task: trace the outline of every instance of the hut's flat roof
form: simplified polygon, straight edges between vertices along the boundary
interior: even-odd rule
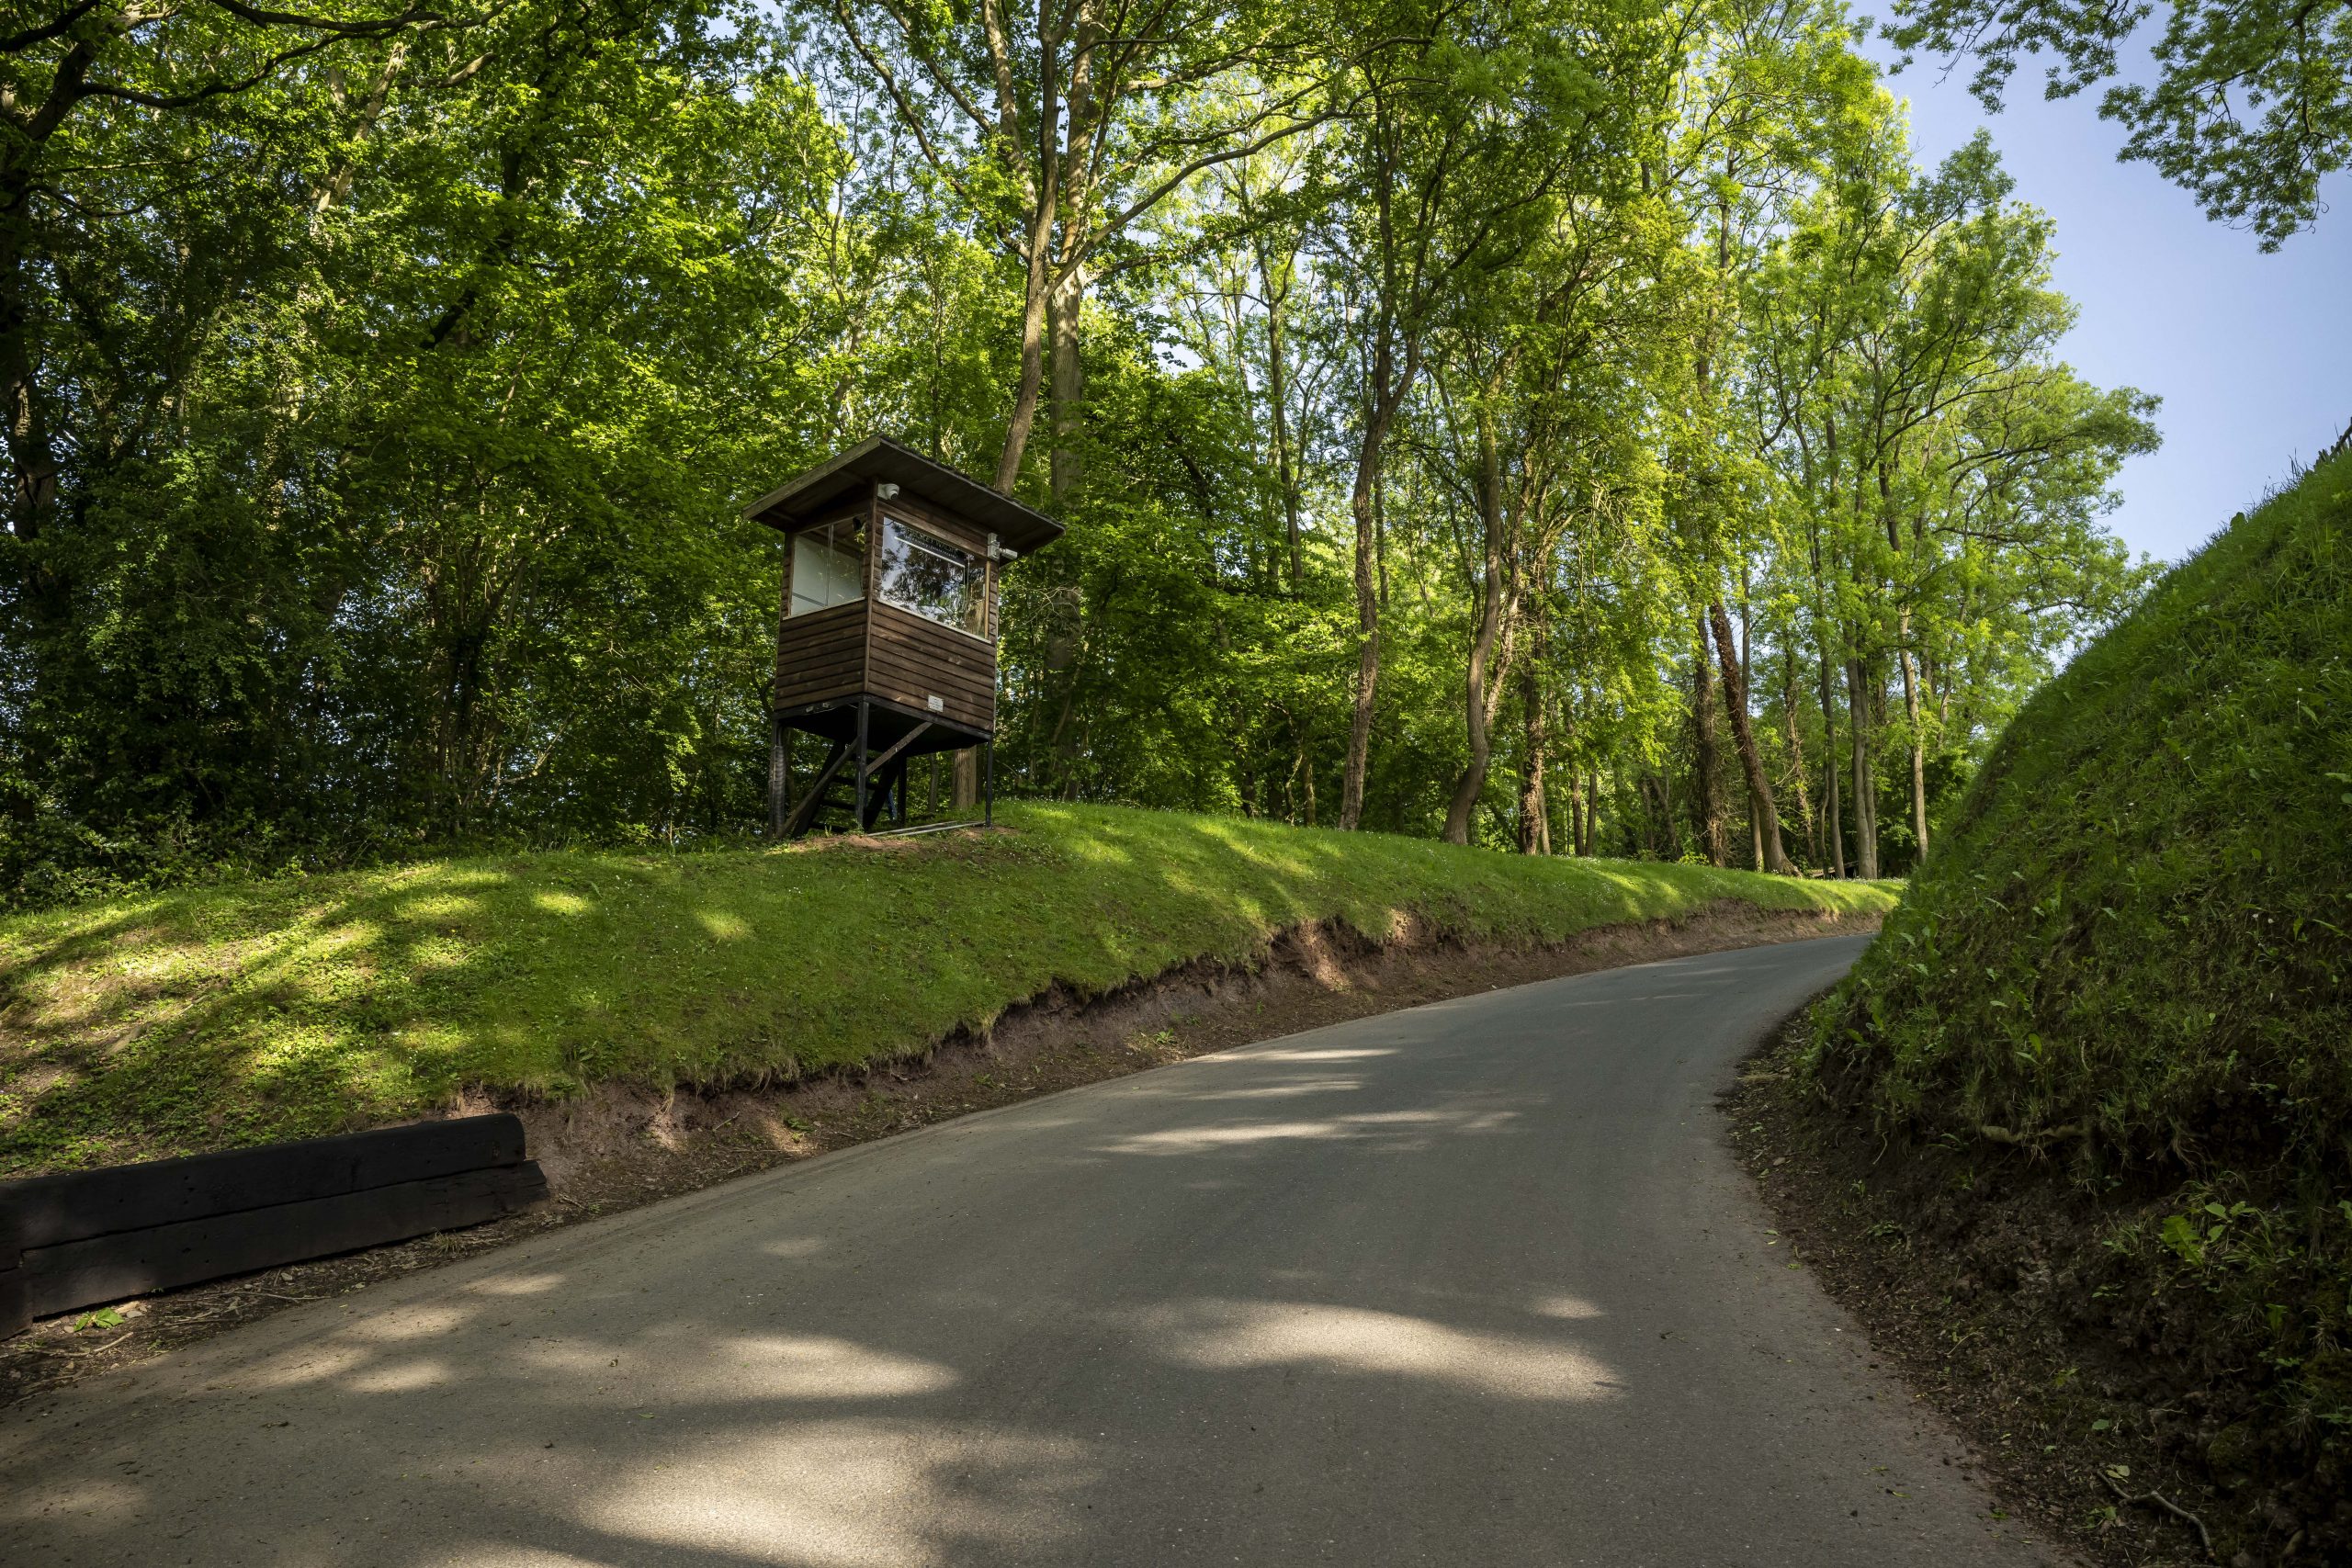
[[[794,479],[743,508],[743,517],[784,529],[822,512],[846,494],[872,482],[889,482],[934,505],[966,517],[999,536],[1005,546],[1024,555],[1052,542],[1065,531],[1060,523],[886,436],[876,435]]]

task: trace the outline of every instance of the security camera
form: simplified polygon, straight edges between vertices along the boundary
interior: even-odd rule
[[[876,490],[877,498],[886,501],[897,498],[899,493],[900,488],[899,484],[885,482],[877,485]]]

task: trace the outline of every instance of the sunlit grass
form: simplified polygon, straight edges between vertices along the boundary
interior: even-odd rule
[[[1200,957],[1246,963],[1282,928],[1324,919],[1384,934],[1409,916],[1446,933],[1525,942],[1556,941],[1598,924],[1686,915],[1725,897],[1770,908],[1877,910],[1894,902],[1885,887],[1788,881],[1699,867],[1529,859],[1373,834],[1346,835],[1220,818],[1033,804],[1001,811],[1012,833],[909,840],[879,848],[820,844],[679,856],[571,852],[452,861],[94,903],[0,920],[0,1175],[322,1133],[430,1111],[470,1084],[562,1095],[613,1078],[664,1085],[798,1074],[904,1054],[1057,984],[1092,994]]]

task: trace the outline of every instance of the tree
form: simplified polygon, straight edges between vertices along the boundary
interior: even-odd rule
[[[1191,0],[1066,0],[1024,13],[991,0],[932,9],[891,0],[830,0],[831,16],[856,58],[884,86],[929,164],[982,230],[1023,271],[1019,374],[994,474],[995,488],[1010,491],[1019,476],[1050,367],[1056,443],[1052,488],[1058,498],[1076,481],[1072,445],[1082,391],[1081,317],[1088,292],[1109,274],[1148,261],[1110,255],[1138,221],[1199,175],[1301,134],[1329,113],[1316,65],[1329,32],[1312,8],[1252,0],[1241,8]]]
[[[2125,128],[2122,158],[2144,161],[2194,194],[2211,219],[2252,229],[2267,252],[2317,220],[2323,181],[2352,162],[2352,5],[2343,0],[2170,0],[2154,53],[2158,73],[2153,85],[2126,83],[2107,88],[2099,113]],[[1988,110],[1997,111],[2021,57],[2048,52],[2044,96],[2070,97],[2119,73],[2119,54],[2157,8],[2152,0],[2119,5],[2101,0],[1895,0],[1887,37],[1905,51],[1979,57],[1972,88]]]

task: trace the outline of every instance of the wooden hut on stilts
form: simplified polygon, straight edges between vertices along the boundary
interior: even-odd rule
[[[1005,564],[1058,538],[1062,524],[886,437],[875,436],[788,481],[748,506],[742,515],[783,531],[788,541],[773,691],[769,813],[774,836],[798,839],[833,810],[855,829],[872,831],[887,814],[899,829],[908,825],[910,764],[921,757],[977,751],[976,802],[983,822],[992,819],[998,632],[998,574]],[[796,731],[817,735],[831,747],[817,773],[793,798],[789,741]]]

